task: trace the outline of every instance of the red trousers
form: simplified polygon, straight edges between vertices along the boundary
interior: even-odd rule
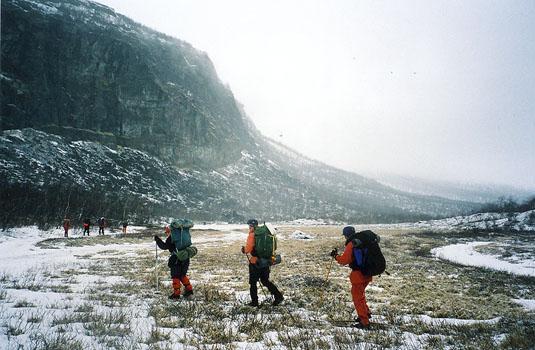
[[[366,301],[365,293],[365,289],[372,280],[372,276],[364,276],[359,270],[354,270],[349,275],[352,286],[351,290],[352,298],[356,311],[363,325],[369,325],[369,316],[370,311]]]
[[[175,295],[180,295],[181,283],[184,284],[185,288],[186,291],[190,291],[193,290],[192,286],[189,280],[188,276],[183,276],[180,278],[172,277],[173,293]]]

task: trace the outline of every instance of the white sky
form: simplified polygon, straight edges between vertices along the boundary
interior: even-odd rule
[[[379,1],[333,0],[329,1],[179,0],[98,0],[139,22],[188,42],[207,53],[214,63],[220,77],[231,89],[262,133],[295,149],[308,156],[338,167],[364,174],[387,172],[436,179],[499,183],[535,188],[535,1],[475,1]]]

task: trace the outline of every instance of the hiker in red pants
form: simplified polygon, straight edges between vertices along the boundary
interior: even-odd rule
[[[193,293],[193,288],[187,275],[190,263],[190,258],[181,261],[177,258],[176,251],[176,247],[172,239],[170,227],[166,227],[165,232],[167,236],[165,242],[155,235],[154,238],[159,248],[163,250],[168,250],[171,254],[168,261],[168,266],[170,269],[172,280],[173,292],[169,297],[169,299],[179,299],[181,294],[181,282],[185,287],[185,292],[183,297],[190,297]]]
[[[358,317],[355,327],[363,329],[369,329],[369,319],[371,315],[369,308],[366,301],[365,293],[365,289],[372,280],[372,277],[364,275],[360,270],[352,267],[354,262],[353,247],[356,245],[354,241],[356,233],[354,227],[348,226],[343,229],[343,234],[346,239],[345,249],[342,255],[338,255],[336,249],[333,249],[330,255],[341,265],[350,265],[352,270],[349,276],[352,287],[351,290],[352,298]]]
[[[90,225],[91,223],[89,218],[85,218],[83,221],[83,236],[85,236],[86,232],[88,237],[89,235]]]
[[[64,237],[68,237],[68,232],[70,228],[70,221],[66,216],[63,221],[64,235]]]

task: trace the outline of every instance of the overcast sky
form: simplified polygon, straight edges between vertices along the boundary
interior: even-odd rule
[[[387,172],[436,179],[499,183],[535,188],[535,1],[475,1],[363,1],[213,0],[98,0],[139,22],[188,42],[207,53],[214,63],[221,80],[228,85],[262,133],[311,157],[335,166],[363,174]]]

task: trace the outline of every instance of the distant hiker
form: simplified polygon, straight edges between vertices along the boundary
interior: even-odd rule
[[[91,223],[89,218],[85,218],[83,221],[83,235],[84,237],[86,232],[88,237],[89,235],[90,225]]]
[[[273,306],[279,305],[284,299],[283,295],[273,283],[269,281],[270,267],[272,264],[273,252],[276,247],[276,242],[273,238],[269,237],[270,233],[265,225],[258,227],[258,220],[252,219],[247,222],[249,226],[249,232],[246,245],[241,248],[242,253],[247,255],[249,262],[249,276],[250,292],[251,302],[247,305],[254,307],[259,307],[257,285],[259,280],[269,291],[274,297]],[[251,254],[250,259],[248,254]],[[269,246],[271,243],[271,249]]]
[[[100,217],[102,218],[98,219],[99,230],[98,234],[100,235],[104,235],[104,229],[106,225],[106,219],[104,217]]]
[[[164,229],[167,236],[165,243],[156,234],[154,238],[159,248],[163,250],[168,250],[171,254],[168,261],[168,266],[170,270],[172,280],[173,292],[168,299],[179,299],[181,294],[181,281],[185,288],[184,298],[193,294],[193,288],[187,275],[190,263],[190,258],[197,254],[197,249],[191,245],[191,235],[189,230],[193,225],[192,221],[185,219],[179,219],[171,222],[170,226]]]
[[[126,234],[127,233],[127,229],[128,223],[126,220],[122,222],[122,233]]]
[[[349,276],[352,287],[351,292],[353,301],[358,317],[356,321],[355,327],[363,329],[369,328],[369,320],[371,313],[366,301],[365,294],[365,290],[367,286],[372,280],[372,276],[380,274],[385,271],[386,263],[378,245],[380,237],[369,230],[358,232],[351,225],[343,228],[343,234],[346,239],[345,245],[345,249],[342,255],[338,255],[336,248],[331,251],[330,255],[341,265],[349,265],[352,269]]]
[[[70,228],[70,221],[66,216],[63,221],[64,235],[64,237],[68,237],[68,232]]]

